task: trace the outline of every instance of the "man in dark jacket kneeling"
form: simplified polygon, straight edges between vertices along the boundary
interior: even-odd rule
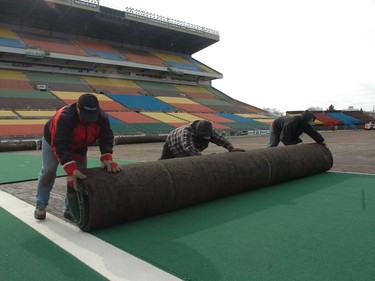
[[[305,133],[318,143],[325,144],[324,139],[320,133],[313,128],[313,124],[316,118],[310,111],[306,110],[299,116],[286,116],[280,117],[274,120],[271,126],[270,131],[270,136],[269,140],[268,147],[276,147],[281,142],[285,145],[292,145],[302,143],[300,137],[302,133]]]

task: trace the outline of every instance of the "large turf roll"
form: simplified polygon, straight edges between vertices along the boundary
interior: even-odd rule
[[[121,172],[116,174],[111,174],[99,168],[86,169],[87,180],[80,181],[81,191],[70,195],[69,197],[78,226],[84,231],[89,231],[135,220],[167,212],[262,187],[327,171],[332,167],[333,159],[331,152],[323,145],[317,144],[299,145],[260,149],[244,152],[214,154],[210,155],[164,160],[124,165]]]
[[[0,142],[0,152],[16,151],[33,150],[40,149],[40,145],[41,145],[39,140],[33,140],[29,141],[16,141]]]

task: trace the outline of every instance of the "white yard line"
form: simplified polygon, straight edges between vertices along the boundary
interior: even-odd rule
[[[110,280],[138,281],[161,280],[159,281],[180,280],[178,278],[151,265],[135,257],[88,233],[83,232],[77,227],[47,212],[47,218],[43,221],[36,221],[33,214],[35,207],[5,192],[0,191],[0,206],[13,215],[66,251],[102,275]]]

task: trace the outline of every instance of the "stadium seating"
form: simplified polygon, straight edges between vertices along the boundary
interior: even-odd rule
[[[124,57],[130,61],[141,64],[145,64],[159,66],[166,66],[165,62],[159,58],[153,55],[152,53],[145,50],[141,50],[122,48],[116,48]]]
[[[14,70],[4,70],[0,69],[0,91],[1,89],[20,90],[33,90],[33,86],[28,82],[27,78],[24,74],[23,72]]]
[[[54,110],[42,110],[36,111],[38,110],[15,110],[16,113],[23,119],[48,119],[54,115],[56,111]]]
[[[231,120],[234,122],[224,122],[224,126],[225,125],[232,128],[232,129],[241,131],[242,130],[264,130],[270,128],[266,124],[250,119],[234,114],[228,113],[218,113],[218,115]]]
[[[109,116],[109,120],[111,125],[111,127],[115,135],[132,135],[143,134],[143,132],[141,132],[136,128],[115,118],[111,116]]]
[[[25,46],[24,44],[17,35],[16,33],[15,33],[10,29],[9,28],[0,26],[0,46],[18,48],[25,48]]]
[[[44,126],[48,119],[43,119],[21,120],[0,120],[0,127],[1,137],[37,137],[42,135]]]
[[[209,120],[212,122],[214,129],[219,130],[230,130],[230,128],[224,125],[209,119],[210,118],[206,118],[200,117],[196,115],[191,114],[182,112],[170,112],[168,114],[184,120],[188,122],[192,122],[196,120]]]
[[[188,97],[194,100],[199,99],[210,100],[214,100],[218,98],[212,93],[206,89],[200,86],[180,85],[175,85],[173,86]]]
[[[151,96],[138,96],[119,94],[108,94],[108,96],[114,100],[135,111],[172,111],[177,109],[166,103]]]
[[[33,34],[27,33],[17,33],[24,43],[28,46],[32,47],[36,47],[40,49],[45,51],[66,54],[80,56],[90,56],[85,51],[70,40],[66,39],[40,35]]]
[[[156,134],[165,134],[169,132],[175,128],[175,127],[158,121],[158,120],[149,117],[143,114],[136,112],[108,112],[109,115],[118,120],[130,125],[135,128],[140,132],[151,135]]]
[[[267,130],[274,119],[266,111],[234,99],[210,85],[213,80],[223,75],[191,57],[196,51],[191,43],[189,49],[185,49],[186,42],[177,49],[167,44],[160,38],[160,42],[149,41],[149,45],[143,43],[143,38],[136,34],[131,34],[139,41],[124,42],[115,37],[103,39],[99,36],[107,35],[88,30],[82,35],[69,32],[63,28],[59,31],[48,28],[44,30],[37,19],[33,19],[35,26],[17,26],[17,23],[0,23],[0,47],[4,53],[0,66],[0,119],[3,130],[0,134],[1,138],[8,136],[41,136],[43,124],[62,106],[75,102],[84,93],[91,93],[97,96],[101,107],[109,116],[110,122],[116,135],[155,135],[165,134],[177,127],[199,119],[211,120],[215,129],[233,134],[247,130]],[[335,125],[353,127],[363,124],[364,119],[369,120],[369,116],[333,112],[318,112],[315,124],[325,128]],[[176,39],[169,33],[168,39],[176,43]],[[46,53],[38,58],[38,51]],[[36,55],[32,58],[32,50],[36,50]],[[72,8],[76,13],[84,12]],[[186,38],[193,38],[189,32]],[[137,42],[142,45],[132,45]]]
[[[356,127],[356,125],[362,125],[363,123],[360,119],[354,118],[350,116],[340,112],[327,112],[326,114],[341,121],[343,125],[348,126],[351,128],[355,129]]]
[[[142,112],[141,114],[145,115],[152,118],[164,123],[168,124],[174,127],[179,127],[188,123],[188,122],[184,120],[168,114],[167,113],[159,112]]]
[[[58,99],[50,93],[45,91],[29,90],[0,90],[0,109],[26,109],[28,110],[33,109],[37,110],[46,109],[57,109],[63,106],[65,104],[60,100]]]
[[[91,56],[98,57],[111,60],[120,60],[120,61],[124,59],[122,55],[117,51],[115,49],[108,45],[99,43],[86,41],[82,40],[75,40],[74,42],[87,53],[91,55]]]
[[[333,127],[337,125],[338,126],[343,124],[344,123],[340,120],[329,115],[324,112],[314,112],[314,116],[315,115],[317,120],[321,121],[324,125],[324,126]]]
[[[214,110],[193,101],[189,99],[180,97],[165,97],[159,96],[157,98],[173,106],[177,109],[190,113],[205,112],[209,112],[213,114]]]
[[[375,118],[361,111],[346,111],[345,114],[362,121],[364,123],[368,122],[375,119]]]
[[[181,56],[180,56],[169,54],[158,52],[152,52],[154,55],[164,61],[167,66],[180,69],[194,71],[201,71],[196,65],[192,64],[192,63]]]
[[[94,90],[86,82],[82,80],[80,76],[67,74],[50,73],[31,71],[26,71],[24,72],[28,79],[34,86],[35,89],[39,85],[45,85],[48,90],[59,91],[66,91],[87,92],[91,92]]]
[[[246,114],[236,114],[236,115],[250,119],[258,122],[268,124],[266,125],[271,125],[272,123],[275,119],[268,116],[256,114],[250,114],[244,113]]]
[[[110,93],[118,94],[135,95],[141,95],[140,93],[142,92],[142,88],[132,81],[124,79],[115,79],[100,77],[94,77],[86,76],[81,78],[94,89],[98,92],[102,91]]]
[[[0,120],[9,119],[17,119],[18,115],[16,114],[11,110],[0,110]]]
[[[136,84],[140,86],[146,92],[151,95],[156,97],[159,96],[165,96],[176,97],[187,96],[181,92],[171,85],[172,84],[164,83],[149,82],[143,81],[137,81]]]

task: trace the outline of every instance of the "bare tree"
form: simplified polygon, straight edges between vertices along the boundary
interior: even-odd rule
[[[316,106],[312,106],[310,107],[306,110],[313,111],[323,111],[323,108],[317,106],[315,107]]]
[[[283,111],[282,113],[279,109],[275,108],[263,108],[263,110],[267,111],[270,115],[274,117],[278,117],[283,116]]]

